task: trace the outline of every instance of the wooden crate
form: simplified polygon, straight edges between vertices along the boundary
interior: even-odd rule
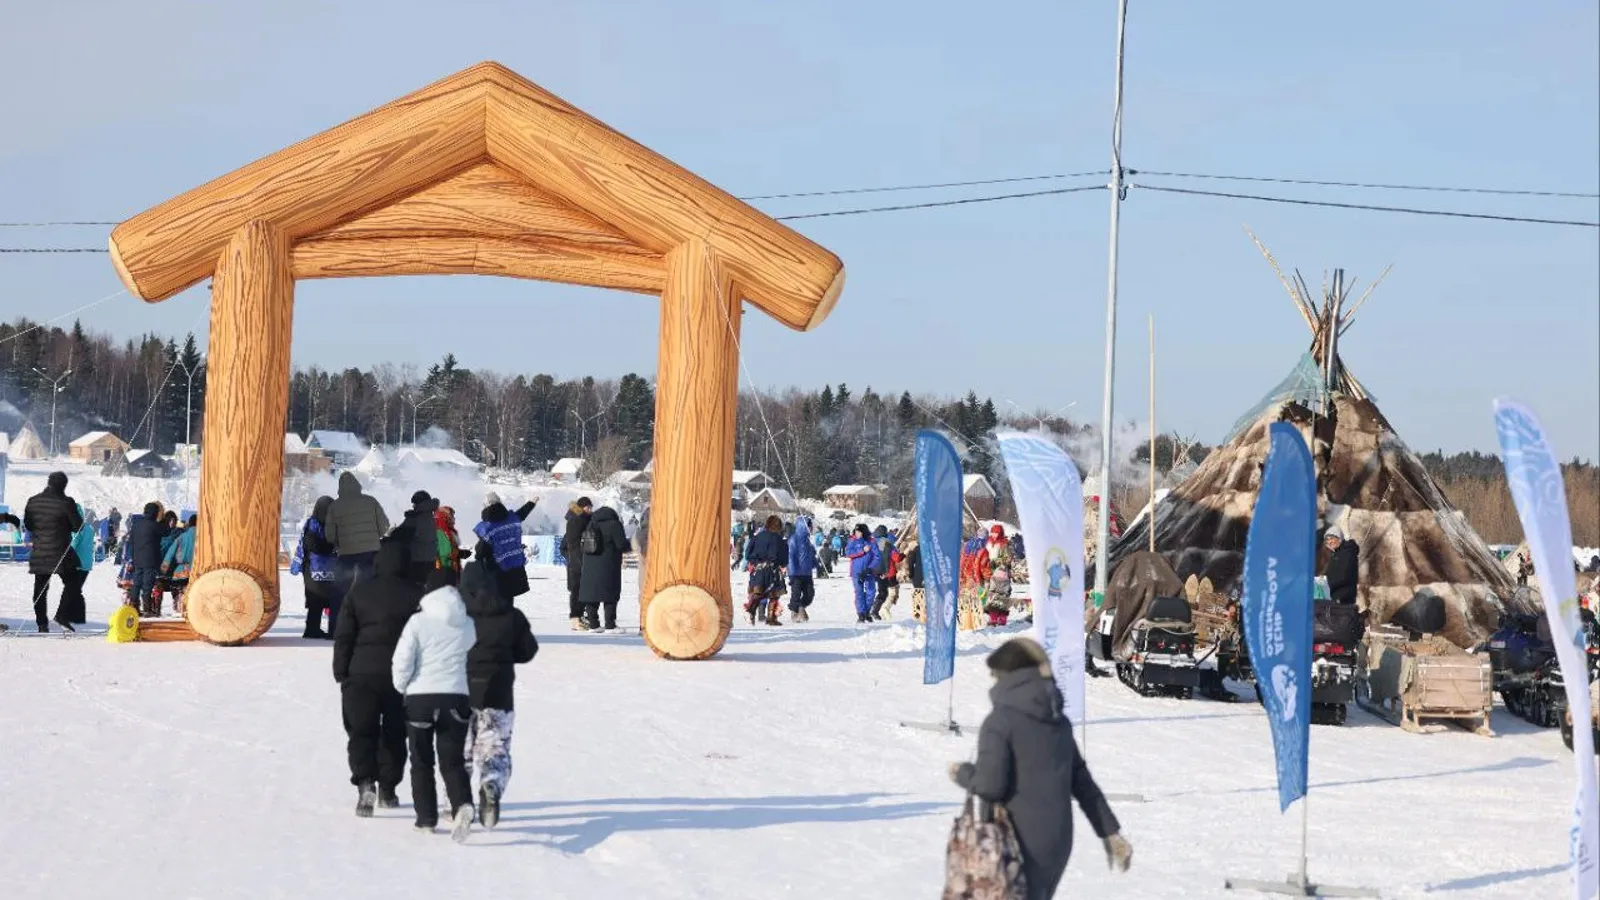
[[[1488,656],[1470,654],[1434,635],[1413,641],[1399,628],[1380,625],[1369,630],[1358,650],[1358,703],[1366,709],[1412,732],[1424,732],[1430,724],[1443,723],[1465,728],[1485,736],[1493,736],[1490,723],[1493,704],[1492,675]]]

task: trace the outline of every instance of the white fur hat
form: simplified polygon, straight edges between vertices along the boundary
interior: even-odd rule
[[[501,499],[497,493],[493,492],[488,492],[485,497],[485,506],[492,506],[502,503]]]

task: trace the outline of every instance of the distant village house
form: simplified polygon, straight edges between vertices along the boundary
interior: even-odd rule
[[[996,493],[987,478],[980,474],[971,474],[963,477],[963,499],[968,509],[975,518],[988,521],[996,516]]]
[[[824,491],[824,502],[829,506],[848,511],[871,515],[877,513],[881,508],[883,500],[882,492],[873,486],[865,485],[838,485]]]
[[[69,455],[72,460],[85,463],[104,465],[114,457],[127,451],[130,447],[127,443],[109,431],[92,431],[81,436],[69,444]]]

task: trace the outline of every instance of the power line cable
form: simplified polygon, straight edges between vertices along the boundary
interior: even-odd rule
[[[1399,213],[1418,215],[1578,227],[1600,228],[1600,222],[1542,218],[1403,207],[1348,203],[1298,198],[1289,198],[1227,192],[1221,192],[1134,183],[1132,187],[1159,192],[1308,206]]]
[[[823,212],[773,216],[779,221],[845,216],[945,207],[1036,197],[1068,194],[1106,189],[1106,185],[1085,186],[951,200],[888,206],[848,209]]]
[[[1087,172],[1047,174],[950,182],[827,190],[761,195],[743,196],[736,198],[745,201],[780,199],[923,190],[1029,182],[1047,180],[1056,180],[1107,175],[1107,170],[1085,171]]]
[[[1455,186],[1422,185],[1339,181],[1263,176],[1245,176],[1129,169],[1128,174],[1152,176],[1314,186],[1424,192],[1464,193],[1469,194],[1587,199],[1600,199],[1600,193],[1590,193]]]
[[[108,248],[43,248],[21,247],[0,247],[0,253],[21,254],[64,253],[109,253]]]

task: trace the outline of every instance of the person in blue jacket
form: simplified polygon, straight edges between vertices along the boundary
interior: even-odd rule
[[[815,598],[815,587],[814,578],[818,569],[817,547],[811,538],[809,520],[801,516],[795,523],[793,533],[789,539],[788,566],[791,592],[789,606],[792,622],[809,622],[808,608]]]
[[[514,511],[507,508],[496,493],[490,492],[486,497],[481,520],[474,529],[474,534],[489,545],[492,552],[492,565],[501,591],[507,596],[513,598],[526,594],[530,589],[526,572],[527,559],[522,542],[523,524],[535,507],[537,501],[528,501]]]
[[[868,526],[862,522],[856,526],[851,539],[845,548],[844,554],[851,562],[851,576],[854,588],[855,605],[858,615],[857,624],[871,623],[871,610],[876,597],[878,580],[876,570],[877,550]]]

